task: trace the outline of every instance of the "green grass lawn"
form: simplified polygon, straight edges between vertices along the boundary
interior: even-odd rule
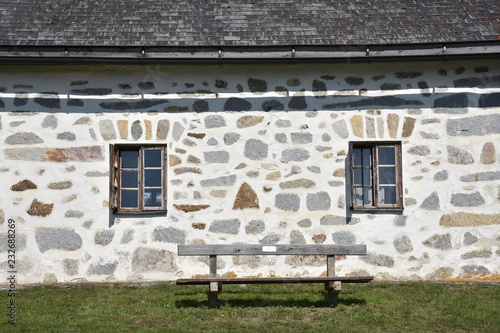
[[[162,285],[142,287],[108,286],[104,285],[79,287],[36,287],[18,290],[16,294],[16,326],[9,324],[7,315],[10,299],[6,290],[1,291],[0,303],[4,312],[0,332],[114,332],[149,331],[176,332],[386,332],[500,332],[500,285],[482,285],[419,283],[390,284],[386,283],[344,284],[340,294],[338,307],[332,308],[327,305],[322,284],[304,285],[271,285],[225,286],[219,298],[219,308],[209,308],[207,301],[207,286],[186,286]]]

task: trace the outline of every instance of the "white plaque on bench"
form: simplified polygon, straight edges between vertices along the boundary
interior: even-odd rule
[[[277,250],[276,246],[263,246],[262,248],[262,252],[276,252]]]

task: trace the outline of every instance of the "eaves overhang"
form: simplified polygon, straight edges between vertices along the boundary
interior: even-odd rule
[[[189,47],[147,46],[142,47],[136,46],[96,46],[92,47],[68,46],[31,46],[27,45],[19,46],[0,46],[0,64],[88,64],[92,63],[115,64],[121,64],[168,63],[172,62],[205,63],[262,62],[309,62],[313,61],[330,62],[349,62],[358,61],[362,62],[402,60],[493,57],[500,57],[500,41],[493,41],[449,43],[375,45],[357,45],[259,46],[234,47],[224,46]]]

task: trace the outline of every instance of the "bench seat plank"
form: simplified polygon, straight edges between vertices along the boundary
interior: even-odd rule
[[[346,283],[366,283],[371,281],[375,278],[372,276],[363,276],[359,277],[287,277],[283,278],[279,277],[244,278],[246,277],[238,278],[196,278],[178,279],[175,284],[182,285],[200,285],[209,284],[212,282],[216,282],[224,284],[251,284],[296,283],[324,283],[334,281],[340,281]]]
[[[198,245],[178,245],[178,255],[183,256],[223,255],[367,255],[366,245],[362,244],[352,245],[314,245],[310,244],[306,245],[266,245],[244,244],[233,244],[229,245],[219,244],[202,244]]]

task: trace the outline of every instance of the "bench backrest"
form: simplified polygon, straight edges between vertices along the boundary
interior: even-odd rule
[[[367,255],[366,245],[361,244],[345,245],[282,245],[238,244],[225,245],[213,244],[204,244],[200,245],[178,245],[178,256],[185,256],[218,255]]]

